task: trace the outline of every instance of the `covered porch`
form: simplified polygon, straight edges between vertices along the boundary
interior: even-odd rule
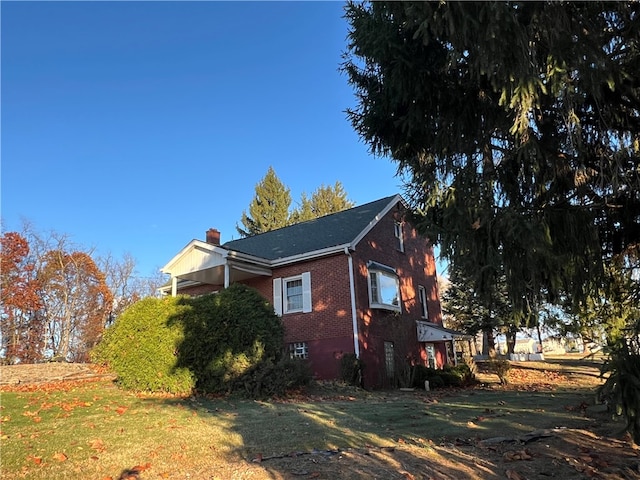
[[[464,349],[458,347],[457,342],[470,342],[469,349],[473,340],[473,336],[455,330],[449,329],[437,324],[421,320],[416,320],[417,332],[417,338],[418,342],[428,344],[444,343],[446,346],[447,358],[451,352],[451,359],[455,365],[457,365],[459,355],[463,354]]]
[[[271,276],[272,272],[261,259],[229,251],[221,246],[197,240],[193,240],[167,264],[161,269],[162,273],[170,275],[170,283],[160,288],[162,294],[176,296],[180,289],[200,285],[215,285],[224,288],[235,282],[241,282],[257,276]]]

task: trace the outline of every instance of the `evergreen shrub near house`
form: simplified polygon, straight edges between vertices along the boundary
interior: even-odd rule
[[[106,364],[117,374],[119,384],[129,390],[186,394],[196,391],[206,393],[229,393],[236,392],[253,397],[262,397],[284,393],[284,389],[310,382],[311,376],[305,364],[285,357],[283,347],[284,331],[281,319],[275,314],[271,305],[255,290],[241,284],[234,284],[218,293],[194,298],[183,296],[160,299],[149,298],[138,302],[125,311],[105,333],[103,339],[93,352],[94,361]]]
[[[362,382],[362,377],[363,363],[355,354],[347,353],[342,356],[340,363],[340,367],[341,379],[348,384],[355,386],[361,386]]]
[[[467,364],[461,363],[457,365],[445,365],[441,374],[446,386],[463,387],[472,385],[475,381],[475,376],[472,372],[470,367]]]
[[[288,391],[294,388],[308,385],[312,379],[312,373],[308,363],[303,360],[286,356],[282,356],[279,360],[275,361],[268,359],[257,364],[243,375],[235,382],[233,390],[250,398],[256,399],[283,396]]]
[[[128,390],[154,392],[166,392],[174,394],[189,394],[195,386],[195,377],[189,368],[177,366],[177,350],[184,339],[184,331],[179,321],[174,321],[187,313],[191,308],[186,300],[180,297],[162,299],[154,298],[146,298],[133,304],[118,317],[113,325],[106,329],[102,339],[92,352],[92,358],[94,362],[107,365],[117,376],[117,384]]]
[[[237,389],[238,385],[243,385],[245,378],[255,375],[259,368],[269,369],[283,357],[284,328],[281,319],[275,314],[272,306],[256,290],[239,283],[235,283],[217,294],[198,297],[189,301],[193,307],[184,317],[185,338],[180,348],[178,365],[187,367],[195,374],[197,391],[209,393],[229,393]]]
[[[415,365],[414,378],[413,388],[424,388],[425,384],[425,381],[430,381],[431,378],[437,375],[437,370],[433,368],[427,367],[423,365]],[[431,382],[430,385],[431,388]]]
[[[459,387],[472,385],[475,381],[475,376],[468,365],[464,364],[460,364],[455,366],[449,365],[444,366],[443,369],[439,370],[421,365],[414,366],[414,379],[413,386],[417,388],[424,388],[425,381],[429,381],[429,385],[431,389],[446,387]]]

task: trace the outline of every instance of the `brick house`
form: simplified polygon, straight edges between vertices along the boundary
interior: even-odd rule
[[[281,316],[285,327],[285,341],[292,356],[309,360],[316,379],[340,379],[340,360],[344,354],[355,354],[363,363],[363,385],[371,389],[398,385],[408,364],[418,363],[438,368],[456,359],[454,339],[458,333],[443,328],[433,248],[427,239],[420,236],[407,220],[407,206],[401,196],[395,195],[340,212],[265,233],[220,244],[220,232],[212,228],[206,232],[206,241],[191,240],[161,271],[171,276],[171,283],[162,289],[166,295],[184,294],[197,295],[215,292],[234,282],[241,282],[255,288],[273,303],[276,313]]]

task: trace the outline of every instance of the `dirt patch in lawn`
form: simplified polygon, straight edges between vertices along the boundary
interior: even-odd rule
[[[478,389],[498,392],[547,392],[551,395],[563,389],[586,391],[583,404],[569,406],[591,421],[589,430],[564,425],[510,436],[483,437],[473,425],[469,425],[469,435],[435,442],[426,431],[423,438],[403,438],[399,436],[388,446],[361,445],[356,448],[291,452],[283,455],[257,456],[235,464],[223,465],[218,471],[190,471],[189,479],[391,479],[489,479],[528,480],[553,478],[567,480],[590,479],[615,479],[640,480],[640,452],[622,431],[622,423],[614,422],[604,406],[595,404],[592,392],[602,381],[599,375],[600,362],[582,359],[577,356],[550,357],[544,362],[514,362],[509,375],[509,386],[500,386],[497,377],[480,365],[478,376],[480,383]],[[1,390],[30,388],[37,384],[104,379],[106,374],[88,365],[68,364],[43,364],[0,367]],[[324,401],[348,395],[349,401],[361,402],[363,408],[368,408],[365,399],[377,393],[350,390],[346,391],[324,387],[304,394],[303,401]],[[124,478],[135,479],[161,478],[149,471],[130,471]],[[439,393],[433,392],[435,400]]]

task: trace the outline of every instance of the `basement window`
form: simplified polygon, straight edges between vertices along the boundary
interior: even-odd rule
[[[304,359],[308,359],[308,347],[306,342],[296,342],[289,344],[289,350],[290,358],[295,359],[293,358]]]

